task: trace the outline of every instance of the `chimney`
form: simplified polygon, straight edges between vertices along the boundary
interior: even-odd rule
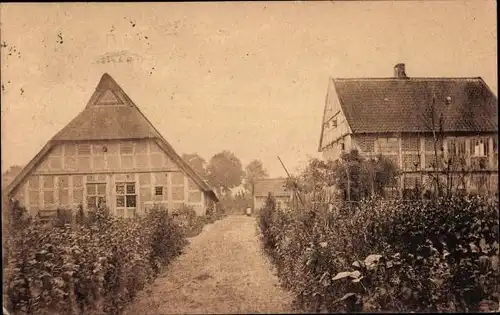
[[[407,76],[405,72],[405,65],[404,63],[400,63],[394,66],[394,74],[395,78],[407,78]]]

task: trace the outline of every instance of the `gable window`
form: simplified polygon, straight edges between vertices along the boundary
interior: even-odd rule
[[[330,123],[330,128],[336,128],[337,126],[337,118],[335,118],[331,120]]]
[[[135,186],[135,182],[123,182],[116,184],[116,208],[118,216],[134,217],[136,210],[136,204],[137,198]]]
[[[344,143],[340,143],[340,147],[341,151],[344,151],[345,149],[345,144]]]

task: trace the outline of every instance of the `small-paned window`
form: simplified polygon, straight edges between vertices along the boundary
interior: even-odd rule
[[[155,194],[156,196],[160,196],[163,195],[163,187],[161,186],[156,186],[155,189]]]

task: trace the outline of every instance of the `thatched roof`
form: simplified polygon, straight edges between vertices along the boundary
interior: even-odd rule
[[[50,140],[46,145],[28,164],[7,188],[7,195],[11,193],[54,146],[59,143],[70,141],[115,140],[152,138],[178,166],[204,191],[210,195],[212,199],[218,201],[216,194],[210,186],[177,154],[173,148],[144,115],[123,90],[109,74],[105,73],[101,78],[92,96],[83,111],[79,114]]]

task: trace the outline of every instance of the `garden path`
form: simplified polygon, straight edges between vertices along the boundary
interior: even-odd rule
[[[255,218],[239,215],[231,215],[212,224],[206,225],[200,234],[189,239],[190,243],[185,249],[183,254],[173,261],[164,273],[152,285],[141,292],[127,310],[126,315],[139,314],[185,314],[196,313],[200,314],[215,313],[283,313],[291,311],[291,295],[280,288],[277,277],[272,270],[272,266],[262,252],[258,235],[257,224]]]

